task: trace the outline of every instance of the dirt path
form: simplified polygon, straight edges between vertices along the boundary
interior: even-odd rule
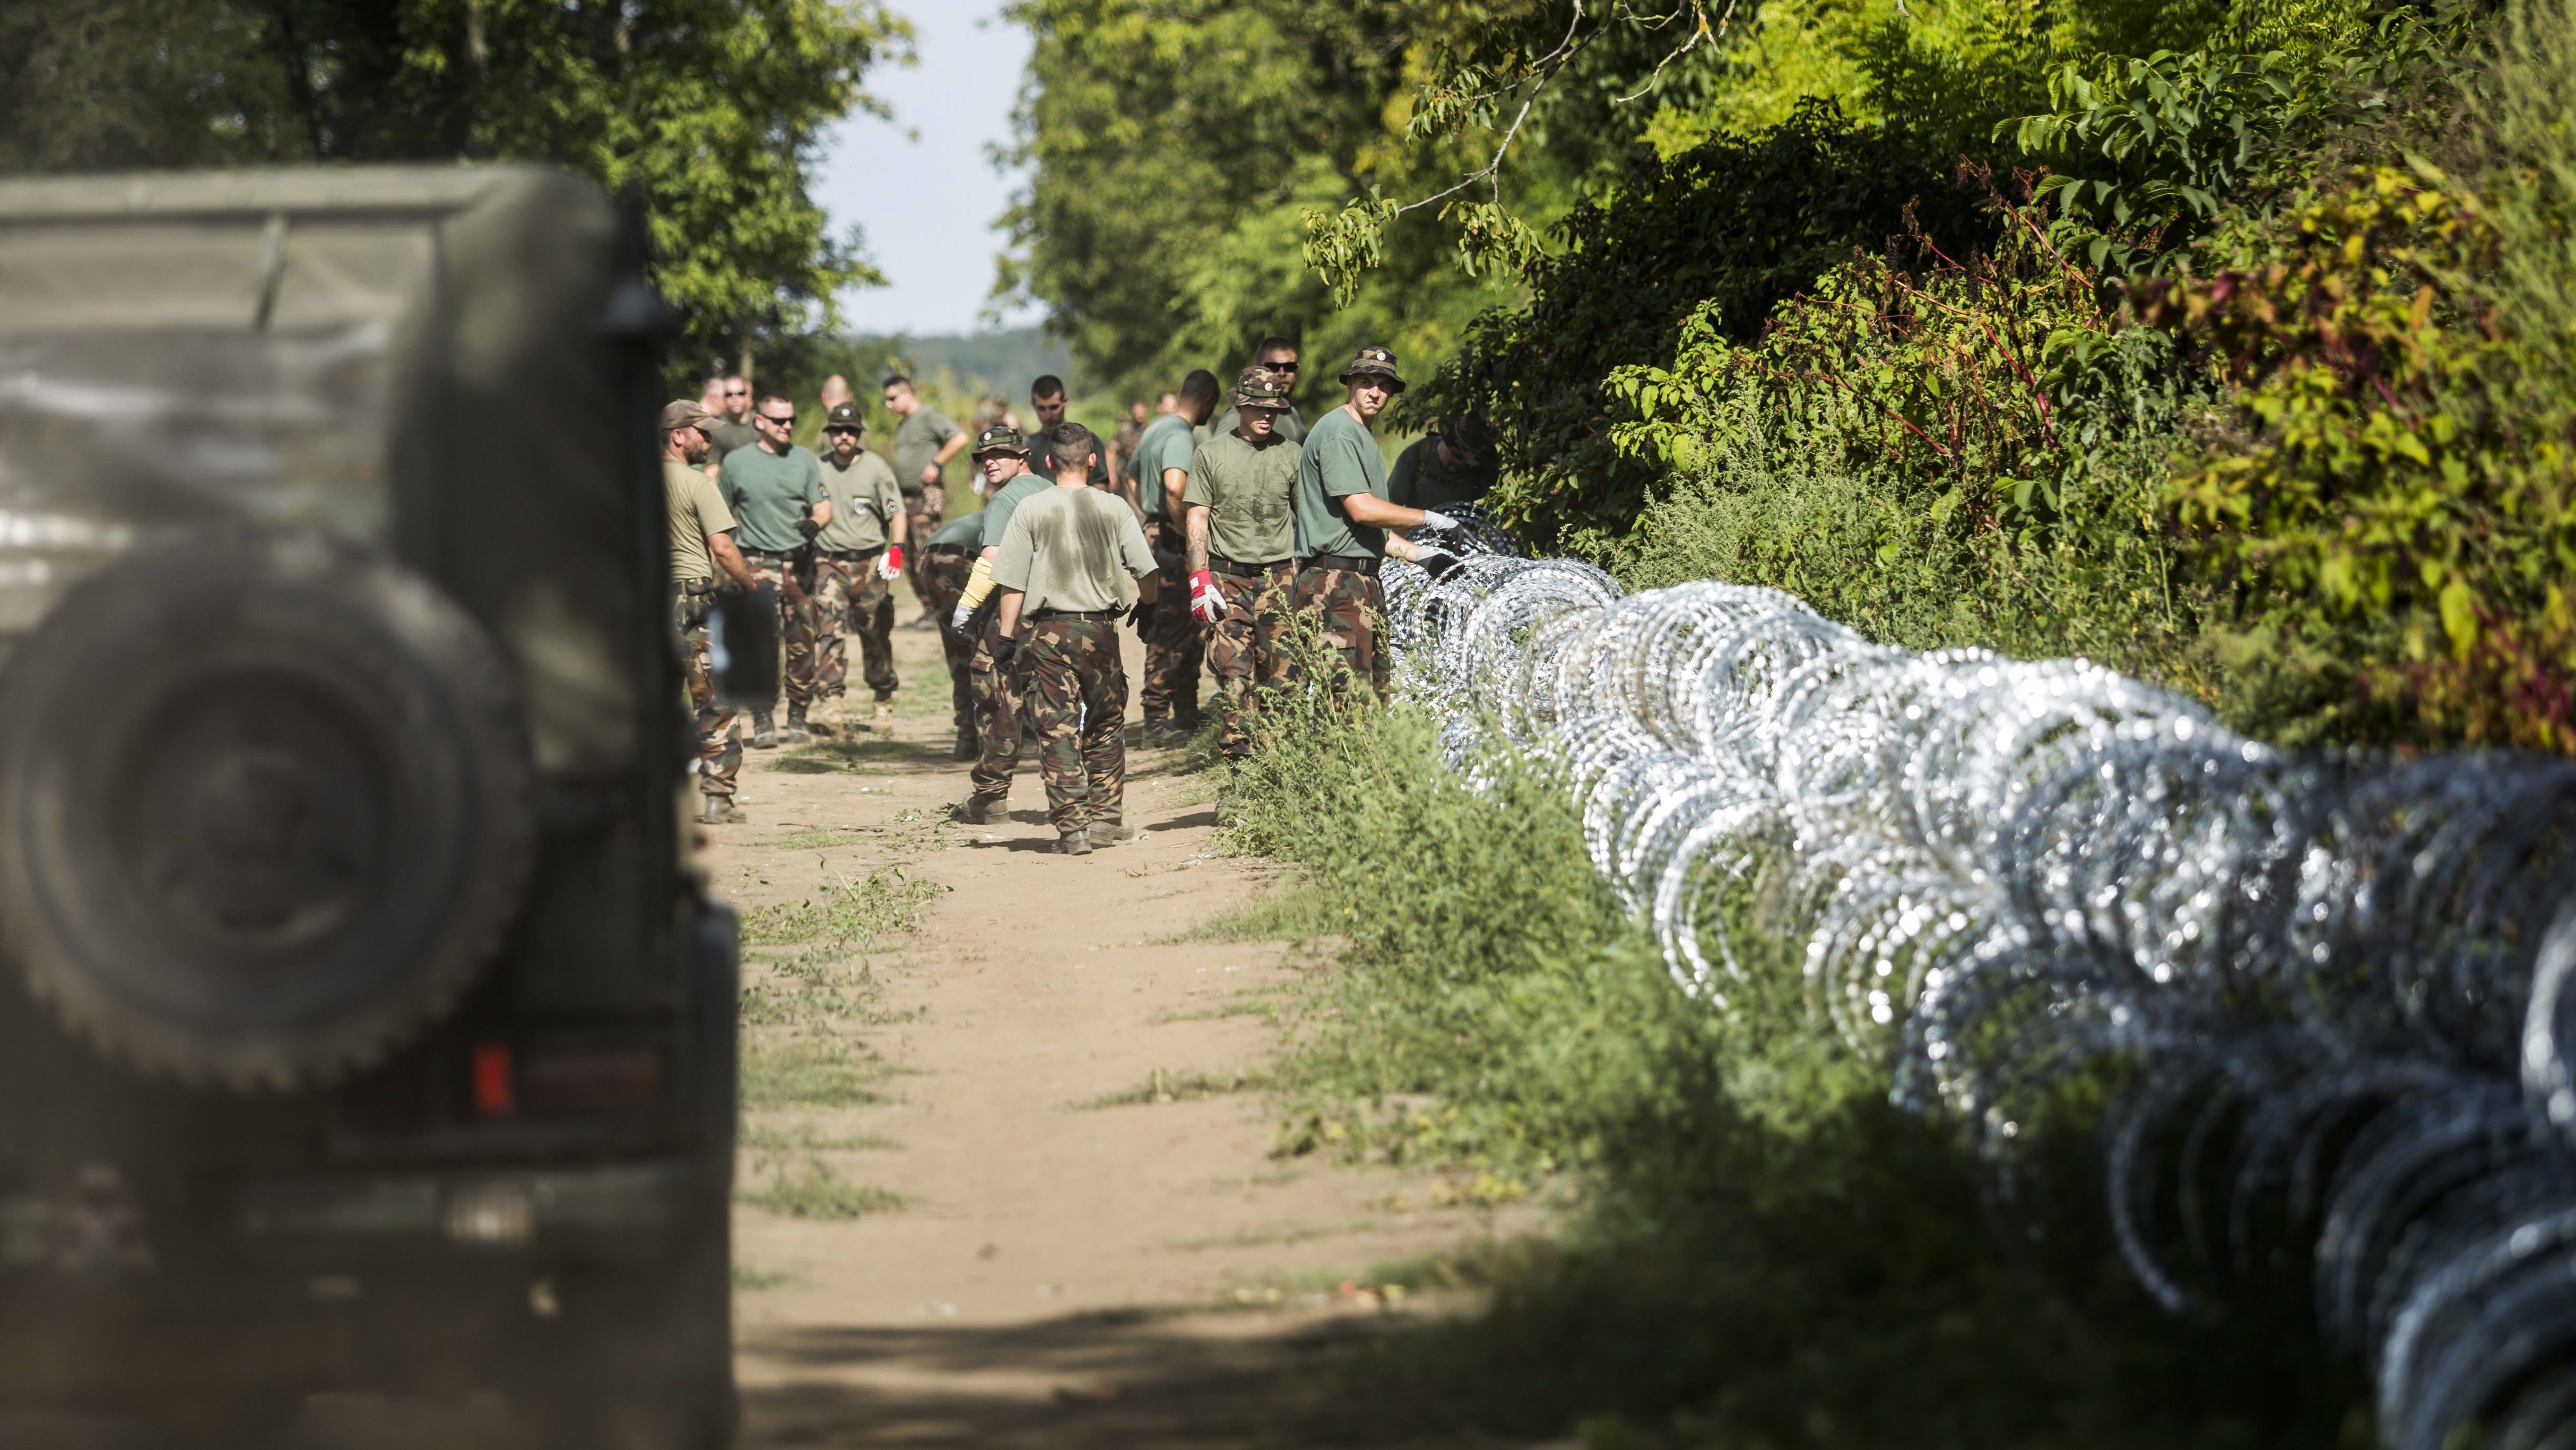
[[[1390,1304],[1364,1286],[1376,1266],[1530,1226],[1530,1211],[1439,1208],[1440,1184],[1417,1175],[1269,1156],[1276,1124],[1256,1086],[1278,1036],[1263,1006],[1312,962],[1282,945],[1187,938],[1265,889],[1260,867],[1216,853],[1209,783],[1180,771],[1178,752],[1131,750],[1128,809],[1142,836],[1084,859],[1055,856],[1033,763],[1023,762],[1008,823],[976,828],[944,820],[966,771],[948,758],[947,686],[933,633],[900,629],[897,740],[750,754],[741,793],[751,823],[714,829],[704,860],[712,882],[772,938],[802,930],[758,908],[899,899],[852,886],[889,864],[937,887],[915,928],[854,951],[818,944],[752,947],[746,965],[746,1133],[737,1228],[738,1337],[748,1445],[1205,1446],[1278,1442],[1288,1368],[1314,1339],[1443,1311],[1420,1296]]]

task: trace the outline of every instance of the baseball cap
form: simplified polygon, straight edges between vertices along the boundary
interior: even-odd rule
[[[829,412],[824,426],[826,430],[845,428],[865,432],[865,421],[862,410],[855,402],[844,402],[833,406]]]
[[[1028,452],[1025,441],[1019,430],[999,424],[985,428],[979,435],[973,448],[973,455],[979,457],[991,453],[1005,453],[1026,457]]]
[[[696,428],[702,431],[712,431],[719,421],[695,400],[674,400],[666,404],[660,415],[660,431],[667,433],[678,428]]]
[[[1394,355],[1383,347],[1360,347],[1351,363],[1342,370],[1338,379],[1346,383],[1355,376],[1372,375],[1385,379],[1391,391],[1400,392],[1407,386],[1400,375]]]

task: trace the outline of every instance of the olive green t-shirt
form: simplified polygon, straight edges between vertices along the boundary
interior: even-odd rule
[[[904,512],[904,501],[890,466],[880,456],[861,448],[844,470],[827,455],[818,459],[823,490],[832,507],[832,519],[816,539],[819,547],[837,552],[879,550],[887,544],[886,522]]]
[[[961,548],[971,551],[980,551],[984,518],[981,511],[961,516],[944,524],[930,536],[929,545]]]
[[[1494,483],[1498,472],[1490,465],[1471,470],[1450,467],[1440,459],[1437,446],[1439,435],[1435,433],[1416,441],[1399,455],[1388,475],[1388,499],[1405,507],[1436,510],[1481,499]]]
[[[756,427],[748,421],[722,421],[709,433],[710,449],[707,462],[718,464],[733,451],[755,445],[759,439]]]
[[[1136,599],[1135,579],[1157,568],[1133,511],[1120,498],[1087,488],[1049,488],[1019,505],[1002,540],[992,575],[1000,586],[1023,591],[1022,620],[1043,609],[1086,612],[1128,608]]]
[[[1269,564],[1291,559],[1296,553],[1294,502],[1300,453],[1296,444],[1274,432],[1257,445],[1230,431],[1214,437],[1195,454],[1183,503],[1209,506],[1209,551],[1212,556],[1241,564]]]
[[[671,577],[675,583],[714,580],[716,571],[708,543],[709,536],[730,531],[737,526],[714,482],[697,466],[665,458],[663,462],[671,551]]]
[[[1303,558],[1324,555],[1352,557],[1383,556],[1386,531],[1350,521],[1340,500],[1361,492],[1386,497],[1385,460],[1373,435],[1344,408],[1337,407],[1316,423],[1310,431],[1299,461],[1296,512],[1297,553]]]
[[[1180,414],[1162,414],[1147,426],[1137,448],[1139,504],[1148,519],[1162,519],[1166,514],[1163,479],[1165,469],[1188,470],[1197,446],[1190,423]]]
[[[724,500],[740,522],[738,546],[781,554],[797,549],[804,539],[796,526],[812,505],[822,502],[821,469],[815,455],[800,445],[791,445],[785,454],[773,454],[760,447],[739,449],[726,457],[717,481]]]
[[[1051,478],[1035,473],[1024,473],[1011,479],[989,499],[981,513],[980,548],[997,548],[1001,546],[1008,526],[1016,510],[1027,500],[1053,486]]]
[[[935,459],[940,449],[961,432],[955,424],[936,409],[924,404],[898,424],[893,441],[893,469],[900,489],[907,494],[918,493],[924,488],[920,475]]]

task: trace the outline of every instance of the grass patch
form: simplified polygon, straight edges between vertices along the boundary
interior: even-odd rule
[[[747,1123],[739,1128],[738,1143],[742,1149],[757,1152],[816,1152],[897,1150],[903,1147],[898,1141],[878,1133],[830,1133],[812,1124],[779,1124]]]
[[[917,925],[927,901],[947,888],[911,875],[899,866],[885,866],[856,881],[844,879],[804,901],[751,908],[741,918],[742,941],[748,946],[810,944],[827,949],[865,949],[883,936]]]
[[[1221,1020],[1242,1017],[1253,1018],[1275,1027],[1282,1022],[1283,992],[1276,988],[1264,988],[1239,993],[1214,1006],[1158,1013],[1152,1020],[1155,1024]]]
[[[783,848],[797,850],[820,850],[837,848],[854,844],[862,838],[858,833],[830,827],[808,827],[788,837],[778,844]]]
[[[761,1269],[738,1265],[732,1269],[732,1285],[737,1292],[755,1292],[789,1286],[801,1282],[801,1276],[789,1272]]]
[[[887,1100],[871,1086],[891,1074],[881,1062],[860,1057],[841,1044],[798,1039],[781,1042],[754,1041],[746,1045],[741,1071],[741,1101],[746,1109],[865,1106]]]
[[[854,1183],[839,1177],[824,1161],[809,1159],[798,1165],[778,1164],[763,1182],[737,1191],[736,1199],[780,1216],[818,1220],[843,1220],[899,1210],[907,1204],[901,1195],[874,1185]]]
[[[802,774],[848,773],[893,762],[918,762],[928,748],[921,744],[866,736],[846,735],[828,740],[821,740],[796,748],[776,760],[773,768],[783,773]]]
[[[1303,941],[1342,933],[1352,920],[1349,910],[1323,889],[1302,883],[1292,884],[1259,899],[1209,919],[1170,939],[1175,943],[1200,942],[1224,944]]]
[[[1157,1068],[1144,1083],[1070,1104],[1077,1111],[1189,1101],[1264,1089],[1269,1081],[1262,1074],[1190,1072],[1170,1072]]]

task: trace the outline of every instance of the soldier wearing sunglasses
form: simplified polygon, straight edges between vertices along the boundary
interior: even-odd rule
[[[792,442],[795,406],[781,395],[763,396],[753,414],[760,441],[726,456],[719,472],[719,491],[740,525],[736,542],[757,580],[772,582],[778,591],[785,656],[784,686],[789,705],[787,741],[798,744],[812,738],[805,721],[817,688],[817,624],[810,602],[791,568],[791,556],[833,520],[832,504],[823,492],[820,464],[814,453]],[[753,749],[774,749],[780,739],[769,704],[755,706]]]
[[[1284,394],[1293,391],[1298,376],[1299,354],[1296,344],[1274,335],[1263,338],[1256,351],[1256,366],[1271,376]],[[1283,397],[1281,407],[1275,412],[1272,433],[1292,444],[1302,446],[1307,430],[1295,406]],[[1210,432],[1211,439],[1237,432],[1241,422],[1240,411],[1230,406],[1216,421]]]

